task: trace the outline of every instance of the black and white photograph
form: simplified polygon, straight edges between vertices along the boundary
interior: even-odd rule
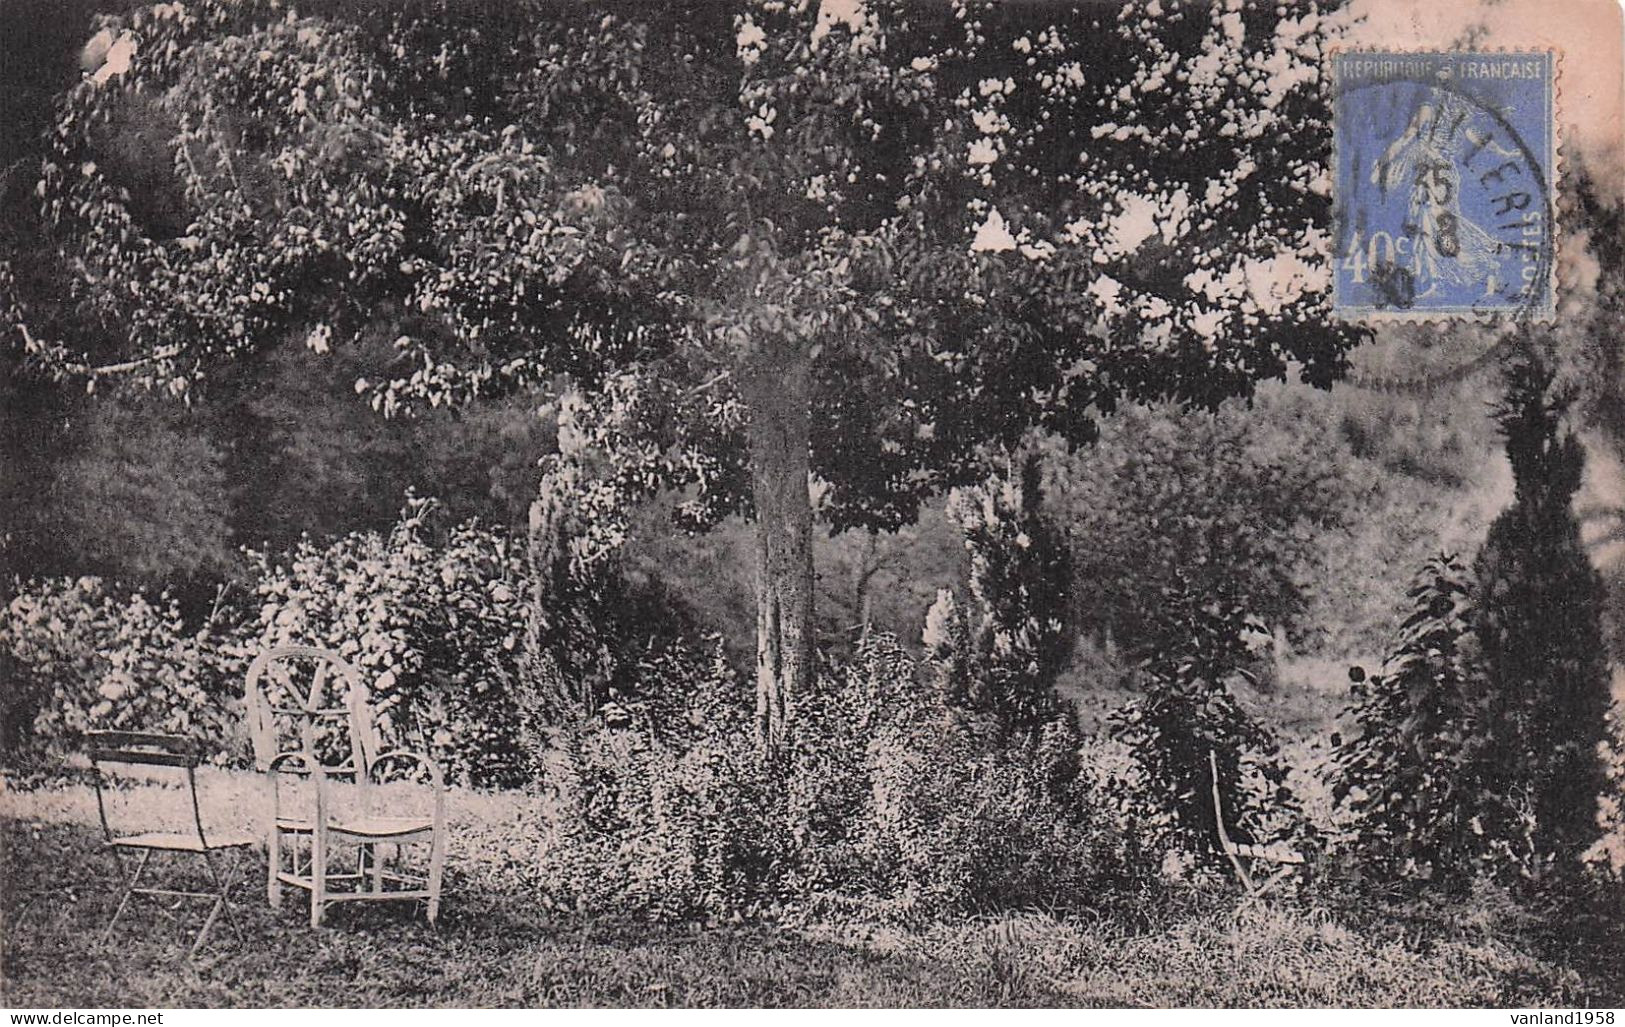
[[[18,1024],[160,1024],[184,1010],[812,1009],[1486,1010],[1530,1024],[1608,1025],[1625,1002],[1625,10],[1597,0],[0,0],[0,1003]]]

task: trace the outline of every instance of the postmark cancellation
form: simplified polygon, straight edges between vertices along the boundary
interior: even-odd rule
[[[1362,320],[1474,319],[1547,321],[1555,310],[1556,183],[1555,56],[1552,52],[1407,52],[1345,51],[1331,55],[1334,96],[1334,196],[1336,211],[1333,287],[1334,312],[1342,318]]]

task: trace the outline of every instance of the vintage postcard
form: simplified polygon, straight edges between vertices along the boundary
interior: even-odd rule
[[[1270,1006],[1607,1026],[1625,1000],[1625,21],[1608,0],[0,0],[0,1001],[16,1024],[188,1027],[289,1008],[327,1024],[369,1009],[490,1020],[502,1009],[1079,1007],[1114,1024]]]

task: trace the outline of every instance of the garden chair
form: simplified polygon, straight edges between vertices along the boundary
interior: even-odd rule
[[[188,738],[167,735],[119,731],[92,731],[86,736],[99,817],[104,834],[104,847],[114,854],[125,882],[122,894],[102,937],[105,944],[134,895],[176,899],[176,909],[187,898],[213,899],[213,903],[187,954],[189,959],[197,953],[217,919],[224,915],[241,938],[241,933],[230,914],[229,889],[230,881],[216,861],[216,852],[253,847],[256,840],[245,834],[226,832],[206,832],[201,815],[195,773],[200,760],[198,745]],[[182,830],[164,830],[167,825],[149,820],[135,833],[115,833],[109,814],[110,798],[106,793],[113,790],[114,777],[138,777],[135,767],[145,768],[149,779],[155,767],[183,770],[190,807],[190,820]],[[212,887],[205,891],[155,887],[142,883],[154,853],[192,854],[201,858]],[[105,769],[110,766],[123,768],[120,774],[110,776]],[[140,854],[132,873],[125,861]]]
[[[266,775],[270,809],[267,899],[278,908],[283,884],[309,891],[311,926],[321,926],[327,904],[337,902],[424,900],[430,925],[438,919],[445,852],[445,787],[441,769],[425,755],[404,750],[382,751],[360,672],[334,652],[313,647],[281,646],[262,653],[248,668],[246,694],[257,767]],[[428,868],[422,872],[410,872],[401,865],[406,846],[428,845]],[[355,845],[358,860],[354,872],[335,872],[331,862],[341,846]],[[426,776],[429,796],[388,778],[404,771]],[[288,802],[285,789],[303,784],[303,796]],[[393,867],[386,867],[382,851],[386,845],[394,849]]]
[[[1291,875],[1296,868],[1306,862],[1302,854],[1283,844],[1260,845],[1234,842],[1226,826],[1215,751],[1210,750],[1209,757],[1215,820],[1221,849],[1234,870],[1239,881],[1247,892],[1246,902],[1256,901]]]

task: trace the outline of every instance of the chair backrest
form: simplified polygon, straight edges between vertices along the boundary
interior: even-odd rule
[[[135,765],[195,768],[200,763],[200,749],[194,741],[186,737],[150,733],[104,730],[87,732],[88,754],[93,764],[112,763]]]
[[[111,841],[114,837],[108,815],[103,767],[109,764],[142,767],[183,768],[190,801],[191,820],[200,843],[206,844],[196,785],[195,770],[201,760],[201,749],[192,739],[180,736],[126,731],[91,731],[86,734],[88,756],[91,762],[99,818],[106,838]],[[146,824],[148,830],[156,825]]]
[[[364,778],[380,750],[362,677],[357,669],[332,650],[303,646],[276,646],[258,655],[247,672],[245,689],[256,767],[267,771],[280,753],[300,752],[330,768],[351,769]]]

